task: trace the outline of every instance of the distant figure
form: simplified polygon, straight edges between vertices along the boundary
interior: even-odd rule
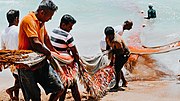
[[[156,10],[153,9],[153,5],[150,3],[148,7],[149,7],[148,13],[148,17],[143,17],[146,19],[156,18]]]
[[[9,10],[6,14],[7,20],[9,24],[8,27],[6,27],[2,34],[1,39],[1,49],[6,50],[17,50],[18,48],[18,31],[19,17],[20,13],[19,15],[19,10],[14,10],[13,9]],[[20,90],[19,77],[17,71],[17,70],[12,67],[11,68],[12,74],[15,80],[14,85],[14,86],[7,89],[6,91],[9,95],[11,99],[12,100],[19,101],[19,88]],[[13,95],[14,92],[14,97]]]

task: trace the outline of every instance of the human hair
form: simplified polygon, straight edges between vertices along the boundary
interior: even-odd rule
[[[133,22],[129,20],[124,21],[124,24],[127,25],[132,26],[133,24]]]
[[[16,18],[19,18],[20,12],[19,14],[19,10],[10,9],[6,14],[7,19],[10,24],[13,23]]]
[[[151,9],[154,7],[150,5],[148,7]]]
[[[40,4],[39,5],[38,10],[46,10],[47,9],[53,11],[57,11],[58,10],[58,6],[55,5],[52,0],[42,0]]]
[[[153,4],[151,3],[149,3],[148,6],[151,10],[153,8]]]
[[[114,31],[113,27],[109,26],[107,26],[104,31],[104,32],[106,36],[109,35],[114,35]]]
[[[76,22],[76,21],[71,15],[67,14],[63,15],[63,17],[61,19],[60,25],[63,23],[67,24],[70,23],[75,24]]]

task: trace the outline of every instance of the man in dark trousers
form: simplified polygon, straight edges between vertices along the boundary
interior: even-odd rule
[[[42,0],[38,8],[35,12],[31,12],[23,18],[20,25],[19,36],[18,41],[19,39],[18,49],[21,50],[32,50],[43,54],[47,57],[43,61],[32,67],[24,69],[19,67],[18,72],[22,85],[23,93],[25,100],[26,101],[31,101],[29,100],[36,101],[41,101],[41,94],[40,89],[37,84],[38,83],[40,84],[47,94],[52,93],[49,99],[49,101],[56,101],[61,95],[64,90],[64,87],[59,77],[51,65],[50,66],[47,60],[51,62],[53,59],[50,51],[52,51],[56,52],[58,50],[55,50],[50,41],[50,39],[45,27],[45,22],[47,22],[53,18],[51,17],[55,14],[53,13],[59,8],[50,0]]]
[[[122,70],[120,70],[124,67],[123,66],[127,61],[130,55],[130,52],[126,46],[124,42],[119,34],[115,34],[113,27],[110,26],[106,27],[104,32],[106,36],[105,40],[107,45],[106,48],[106,50],[110,50],[109,54],[111,54],[109,58],[111,59],[111,61],[110,65],[115,67],[115,73],[116,85],[112,88],[113,92],[115,90],[116,92],[119,88],[119,82],[121,78],[122,80],[122,86],[126,87],[127,82],[124,77],[123,74]]]

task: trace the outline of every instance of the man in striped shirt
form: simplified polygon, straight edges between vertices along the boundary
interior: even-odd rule
[[[76,21],[71,15],[65,14],[61,19],[60,25],[59,27],[54,29],[51,34],[51,42],[55,49],[59,51],[61,53],[66,53],[70,55],[74,58],[74,62],[78,64],[78,69],[80,65],[79,59],[79,56],[75,45],[74,42],[73,36],[70,34],[70,30],[71,31],[73,26],[76,22]],[[67,82],[68,85],[65,86],[65,90],[63,94],[60,98],[60,101],[64,101],[67,89],[70,88],[72,92],[73,98],[74,96],[75,101],[79,101],[81,100],[80,95],[77,84],[76,79],[74,76],[71,77],[74,77],[72,81],[74,82],[69,85]],[[74,75],[72,71],[70,69],[72,69],[73,71],[75,67],[74,66],[76,65],[74,65],[70,68],[67,66],[65,67],[66,66],[61,66],[62,69],[68,71],[70,72],[66,72],[68,75]],[[79,71],[75,71],[76,73]],[[67,68],[68,68],[69,68],[68,70]]]
[[[71,48],[76,45],[74,45],[74,40],[72,36],[69,32],[68,30],[71,30],[72,28],[67,29],[67,32],[65,29],[64,31],[62,27],[62,30],[60,26],[59,28],[55,28],[52,32],[53,32],[51,35],[51,40],[52,44],[56,50],[63,52],[67,52],[69,49],[67,48]]]

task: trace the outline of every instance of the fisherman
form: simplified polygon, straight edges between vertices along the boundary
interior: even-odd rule
[[[19,10],[10,9],[6,14],[7,20],[9,24],[8,27],[6,27],[1,36],[1,49],[4,50],[17,50],[18,48],[18,33],[19,29],[18,31],[19,17],[20,13]],[[19,99],[19,88],[20,90],[19,78],[18,73],[14,66],[9,67],[11,68],[12,74],[15,80],[14,85],[14,86],[7,89],[6,91],[9,95],[11,99],[11,100],[15,100],[18,101]],[[14,96],[13,94],[14,92]]]
[[[111,60],[110,66],[114,66],[115,70],[115,74],[116,84],[112,89],[113,90],[118,90],[119,88],[119,82],[121,78],[122,80],[122,86],[126,88],[127,82],[124,77],[123,74],[122,70],[120,70],[124,67],[123,66],[127,61],[130,55],[130,52],[123,41],[120,35],[119,34],[115,34],[115,32],[113,28],[109,26],[105,28],[104,32],[106,37],[105,38],[106,44],[107,42],[106,50],[110,50],[109,54],[113,53],[111,54],[113,55],[109,55]]]
[[[52,15],[53,16],[55,11],[57,11],[58,7],[50,0],[42,0],[38,8],[35,12],[31,12],[23,18],[20,25],[19,36],[18,40],[19,42],[18,46],[19,50],[31,50],[44,54],[46,57],[46,59],[32,67],[23,69],[21,66],[18,71],[22,85],[22,89],[24,90],[23,94],[25,99],[25,101],[31,101],[29,100],[36,101],[41,101],[41,94],[40,89],[37,84],[38,83],[40,84],[47,94],[52,93],[50,96],[49,101],[56,101],[62,93],[64,89],[64,87],[59,77],[51,65],[50,66],[47,60],[51,62],[53,59],[50,51],[53,51],[59,53],[55,50],[50,41],[50,39],[46,30],[45,26],[45,22],[47,22],[52,19]]]
[[[72,95],[75,101],[81,101],[80,93],[79,92],[76,77],[77,79],[77,74],[79,69],[78,68],[80,65],[79,57],[78,52],[75,45],[73,36],[71,35],[70,31],[71,31],[73,26],[76,22],[76,21],[71,15],[67,14],[65,14],[61,19],[61,21],[59,27],[54,29],[52,32],[51,37],[51,41],[53,45],[60,53],[64,53],[68,54],[74,58],[74,61],[70,64],[68,64],[68,63],[63,66],[62,61],[60,64],[62,65],[61,67],[63,70],[65,76],[67,76],[67,80],[64,82],[65,88],[65,89],[62,96],[61,95],[59,101],[64,101],[66,94],[67,89],[70,88],[72,93]],[[75,64],[77,63],[78,65]],[[71,82],[68,82],[69,81]]]
[[[157,10],[153,9],[153,7],[152,3],[149,3],[148,7],[149,7],[148,13],[148,17],[143,17],[146,19],[156,18],[156,11]]]
[[[125,22],[121,25],[118,25],[114,27],[115,33],[120,35],[121,36],[122,36],[125,30],[131,30],[133,25],[133,22],[131,20],[128,20],[124,21]],[[102,52],[106,50],[106,44],[105,39],[105,35],[104,35],[101,40],[100,43],[100,47]]]
[[[124,21],[123,25],[119,25],[113,28],[113,29],[116,35],[117,34],[119,35],[122,36],[124,31],[127,30],[131,30],[133,25],[133,22],[131,20],[127,20],[125,21]],[[105,40],[105,35],[100,42],[101,52],[102,50],[102,52],[107,50],[107,45],[105,44],[107,44]],[[121,69],[121,78],[123,82],[122,85],[122,87],[127,87],[127,81],[126,81],[123,73]],[[123,66],[126,62],[125,61],[123,65],[121,65],[122,67],[120,68],[123,68]],[[123,59],[125,59],[127,62],[128,58],[128,57]]]

